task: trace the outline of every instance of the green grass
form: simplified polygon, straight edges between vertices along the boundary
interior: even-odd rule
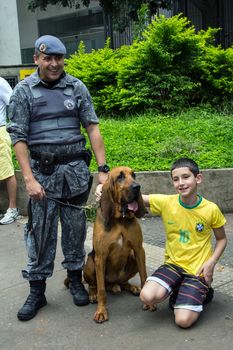
[[[233,115],[226,114],[218,112],[207,107],[195,107],[174,115],[159,115],[151,111],[142,115],[128,116],[122,117],[118,119],[114,118],[100,118],[100,128],[106,147],[107,161],[110,167],[122,165],[130,166],[136,171],[163,170],[169,170],[171,163],[176,159],[180,157],[187,156],[192,158],[197,161],[201,169],[228,168],[233,167]],[[90,168],[92,171],[96,171],[97,167],[93,156]],[[18,168],[16,161],[15,163],[16,168]]]
[[[197,161],[199,165],[202,169],[225,168],[233,167],[233,115],[222,114],[207,107],[192,108],[182,113],[170,116],[168,115],[159,115],[152,112],[140,115],[122,118],[117,120],[115,119],[100,118],[100,129],[105,142],[107,158],[108,164],[112,167],[120,165],[130,166],[136,171],[163,170],[169,170],[171,163],[176,159],[180,157],[190,157]],[[91,166],[91,171],[96,171],[96,165],[93,159]]]

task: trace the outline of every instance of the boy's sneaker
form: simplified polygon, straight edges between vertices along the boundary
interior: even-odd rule
[[[14,221],[20,217],[19,210],[18,208],[8,208],[8,209],[4,215],[2,219],[1,217],[0,224],[3,225],[10,224],[14,222]]]

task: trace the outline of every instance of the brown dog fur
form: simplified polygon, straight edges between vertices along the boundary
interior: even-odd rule
[[[136,217],[141,217],[147,212],[143,202],[140,190],[140,186],[136,183],[133,171],[127,167],[116,167],[109,172],[108,178],[103,186],[101,199],[94,225],[93,236],[93,250],[89,255],[84,268],[84,278],[89,286],[89,298],[92,303],[98,302],[97,310],[94,315],[94,320],[100,324],[108,319],[108,314],[106,306],[106,290],[110,290],[113,292],[119,292],[123,289],[131,292],[137,296],[140,292],[140,288],[134,285],[129,284],[128,280],[134,276],[139,271],[141,287],[145,284],[146,276],[145,253],[142,245],[143,241],[141,228]],[[135,207],[136,201],[138,208]]]

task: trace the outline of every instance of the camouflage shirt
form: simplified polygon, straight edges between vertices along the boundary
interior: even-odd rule
[[[66,164],[60,164],[56,165],[53,174],[49,175],[45,175],[41,173],[37,161],[30,159],[31,165],[34,175],[44,188],[47,194],[57,198],[69,198],[80,194],[87,190],[90,174],[89,170],[84,160],[78,160],[72,161]],[[30,130],[30,121],[33,111],[33,102],[34,98],[27,82],[23,80],[16,85],[10,100],[8,115],[10,121],[7,126],[13,145],[20,141],[27,143]],[[91,124],[98,124],[99,122],[95,113],[91,97],[87,88],[79,79],[75,78],[65,73],[62,78],[50,89],[57,88],[65,89],[68,85],[73,87],[73,93],[79,100],[79,108],[78,113],[81,125],[84,128]],[[50,152],[56,154],[74,154],[81,150],[85,149],[86,140],[83,140],[74,144],[42,144],[30,146],[30,149],[39,153],[44,152]],[[39,76],[38,71],[32,74],[33,80],[33,85],[35,86],[40,84],[44,85]],[[48,87],[45,85],[45,94]]]

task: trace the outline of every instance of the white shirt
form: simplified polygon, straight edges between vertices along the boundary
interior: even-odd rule
[[[0,78],[0,126],[6,125],[6,107],[9,103],[10,98],[12,93],[12,89],[7,81],[1,77]]]

